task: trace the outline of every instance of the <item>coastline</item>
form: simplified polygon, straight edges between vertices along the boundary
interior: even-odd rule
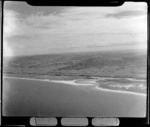
[[[15,77],[3,76],[3,78],[7,78],[18,79],[24,79],[28,80],[41,81],[52,82],[56,83],[60,83],[69,85],[80,86],[93,86],[93,89],[98,90],[106,91],[111,92],[124,93],[137,95],[142,96],[148,96],[146,94],[142,93],[133,92],[129,91],[117,90],[115,90],[104,88],[97,86],[96,82],[96,79],[91,79],[94,80],[95,80],[95,83],[93,80],[93,83],[83,83],[84,81],[83,82],[84,78],[81,82],[78,80],[82,80],[81,79],[77,80],[79,79],[74,80],[67,80],[69,81],[63,80],[55,80],[43,79],[29,78]],[[100,78],[99,78],[100,80],[102,79]],[[107,79],[106,77],[105,79]],[[87,80],[86,78],[85,80]],[[104,80],[103,78],[102,80]]]
[[[142,93],[133,92],[129,91],[125,91],[121,90],[123,91],[119,90],[113,90],[107,89],[100,87],[96,86],[96,88],[95,86],[96,90],[101,90],[110,92],[123,93],[131,94],[135,95],[144,96],[148,96],[146,94]]]

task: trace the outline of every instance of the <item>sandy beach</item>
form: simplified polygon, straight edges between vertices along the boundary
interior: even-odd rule
[[[50,80],[50,82],[53,82],[66,84],[80,86],[93,86],[93,89],[106,91],[111,92],[124,93],[137,95],[141,96],[145,96],[147,95],[143,93],[142,95],[142,93],[138,93],[129,91],[114,90],[100,87],[101,86],[97,86],[96,81],[98,80],[86,81],[88,80],[82,81],[78,80],[66,81],[62,81],[64,80],[58,81]]]
[[[80,86],[93,86],[92,88],[96,90],[99,90],[111,92],[123,93],[132,94],[140,96],[146,96],[146,94],[142,93],[133,92],[129,91],[114,90],[105,88],[103,88],[97,85],[96,81],[99,80],[112,79],[114,78],[103,78],[105,77],[101,78],[89,79],[84,79],[68,80],[57,80],[41,79],[27,78],[13,77],[5,77],[3,78],[8,78],[19,79],[17,78],[22,79],[32,80],[39,81],[43,81],[57,83],[69,85]],[[130,80],[137,80],[135,79],[131,79],[130,77]],[[114,79],[118,79],[120,78],[116,78]]]
[[[125,91],[121,90],[123,91],[119,90],[115,90],[107,89],[100,87],[96,86],[96,88],[95,86],[96,90],[101,90],[110,92],[123,93],[131,94],[141,96],[147,96],[147,95],[143,93],[144,94],[140,93],[133,92],[127,91]]]

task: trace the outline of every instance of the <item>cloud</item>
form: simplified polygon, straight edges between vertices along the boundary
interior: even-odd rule
[[[132,41],[136,41],[145,39],[145,37],[137,35],[138,36],[131,36],[126,34],[127,33],[145,32],[146,28],[145,23],[146,25],[146,18],[142,17],[144,11],[136,10],[134,7],[134,10],[126,9],[107,8],[97,7],[69,7],[64,9],[57,7],[50,7],[50,12],[46,9],[32,9],[31,13],[21,11],[22,7],[20,5],[18,10],[16,4],[11,10],[6,8],[5,9],[5,30],[4,28],[6,38],[5,43],[7,40],[7,45],[11,48],[14,55],[22,54],[51,53],[59,53],[68,51],[72,52],[73,51],[83,51],[94,48],[93,51],[97,47],[103,47],[108,44],[108,48],[113,42],[113,45],[118,44],[117,42]],[[124,18],[126,17],[130,17],[134,15],[134,18]],[[114,33],[119,33],[119,34],[114,35]],[[121,35],[120,33],[125,34],[126,35]],[[117,19],[120,18],[120,20]]]
[[[14,22],[9,22],[12,20],[12,16],[7,19],[8,23],[12,26],[17,23],[17,30],[14,30],[16,31],[12,33],[12,36],[16,34],[21,35],[21,34],[25,35],[38,34],[77,34],[82,33],[80,34],[87,33],[105,33],[110,32],[108,33],[117,32],[125,32],[121,29],[127,30],[127,21],[125,25],[126,26],[122,26],[122,22],[123,24],[126,22],[122,21],[115,20],[113,19],[120,18],[131,15],[130,16],[132,15],[136,17],[136,15],[142,15],[143,13],[144,12],[136,11],[122,11],[115,13],[112,8],[107,10],[106,8],[102,8],[98,7],[94,8],[95,7],[71,7],[67,9],[58,13],[55,13],[54,11],[50,13],[45,15],[44,13],[35,12],[25,17],[20,17],[17,15],[14,16],[13,19]],[[115,27],[116,23],[118,24],[118,27]],[[112,18],[107,19],[109,18],[108,17],[114,17]],[[131,23],[133,21],[129,21],[131,25]],[[57,12],[56,9],[52,8]],[[111,12],[113,13],[111,15],[110,11]]]
[[[106,14],[105,17],[110,18],[115,18],[119,19],[122,18],[135,17],[139,16],[146,15],[146,11],[136,11],[132,10],[128,10],[126,11],[122,11],[114,13]]]
[[[4,50],[3,55],[5,57],[9,56],[13,56],[13,51],[9,44],[9,41],[7,39],[15,34],[17,30],[16,22],[16,18],[14,17],[16,17],[18,13],[16,13],[13,11],[5,10],[4,13],[4,29],[3,36],[4,34],[3,39],[3,46]]]
[[[39,13],[43,13],[43,15],[48,15],[52,13],[59,14],[63,12],[70,7],[58,6],[52,6],[48,7],[50,6],[45,7],[47,6],[41,7],[43,6],[38,6],[34,7],[28,4],[27,2],[23,1],[16,1],[18,2],[14,1],[5,1],[4,4],[4,8],[7,10],[12,10],[16,12],[19,12],[21,14],[20,17],[24,17],[24,18],[30,15],[35,14],[38,12]]]
[[[18,14],[19,13],[13,12],[15,11],[5,10],[4,13],[4,35],[7,36],[11,36],[16,33],[17,27],[16,23],[17,25],[17,19],[16,18]]]
[[[38,38],[38,36],[30,35],[14,35],[16,36],[12,36],[6,39],[11,42],[14,41],[27,40],[25,41],[30,40],[36,38],[34,37]]]

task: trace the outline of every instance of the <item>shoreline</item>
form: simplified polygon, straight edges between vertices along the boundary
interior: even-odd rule
[[[80,86],[96,86],[94,88],[96,89],[94,90],[99,90],[111,92],[124,93],[137,95],[142,96],[148,96],[146,94],[142,93],[133,92],[129,91],[117,90],[115,90],[104,88],[97,86],[96,82],[96,78],[95,80],[95,84],[85,83],[79,83],[81,82],[77,80],[79,79],[73,80],[67,80],[69,81],[65,80],[55,80],[43,79],[29,78],[15,77],[3,76],[3,78],[7,78],[18,79],[24,79],[38,81],[44,81],[49,82],[60,83],[69,85]],[[80,78],[79,80],[81,80]],[[87,80],[86,78],[85,80]]]
[[[123,91],[119,90],[113,90],[107,89],[100,87],[96,86],[96,88],[95,86],[96,90],[101,90],[110,92],[123,93],[131,94],[135,95],[144,96],[148,96],[146,94],[142,93],[133,92],[129,91],[125,91],[121,90]]]

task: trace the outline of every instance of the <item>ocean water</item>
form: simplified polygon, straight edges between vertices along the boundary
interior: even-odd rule
[[[53,82],[34,80],[14,78],[5,78],[3,82],[3,107],[2,111],[4,116],[38,116],[59,117],[59,116],[63,117],[67,116],[68,117],[106,117],[146,117],[146,96],[137,95],[135,94],[116,92],[106,91],[95,89],[88,87],[77,86],[59,83],[57,82]]]

